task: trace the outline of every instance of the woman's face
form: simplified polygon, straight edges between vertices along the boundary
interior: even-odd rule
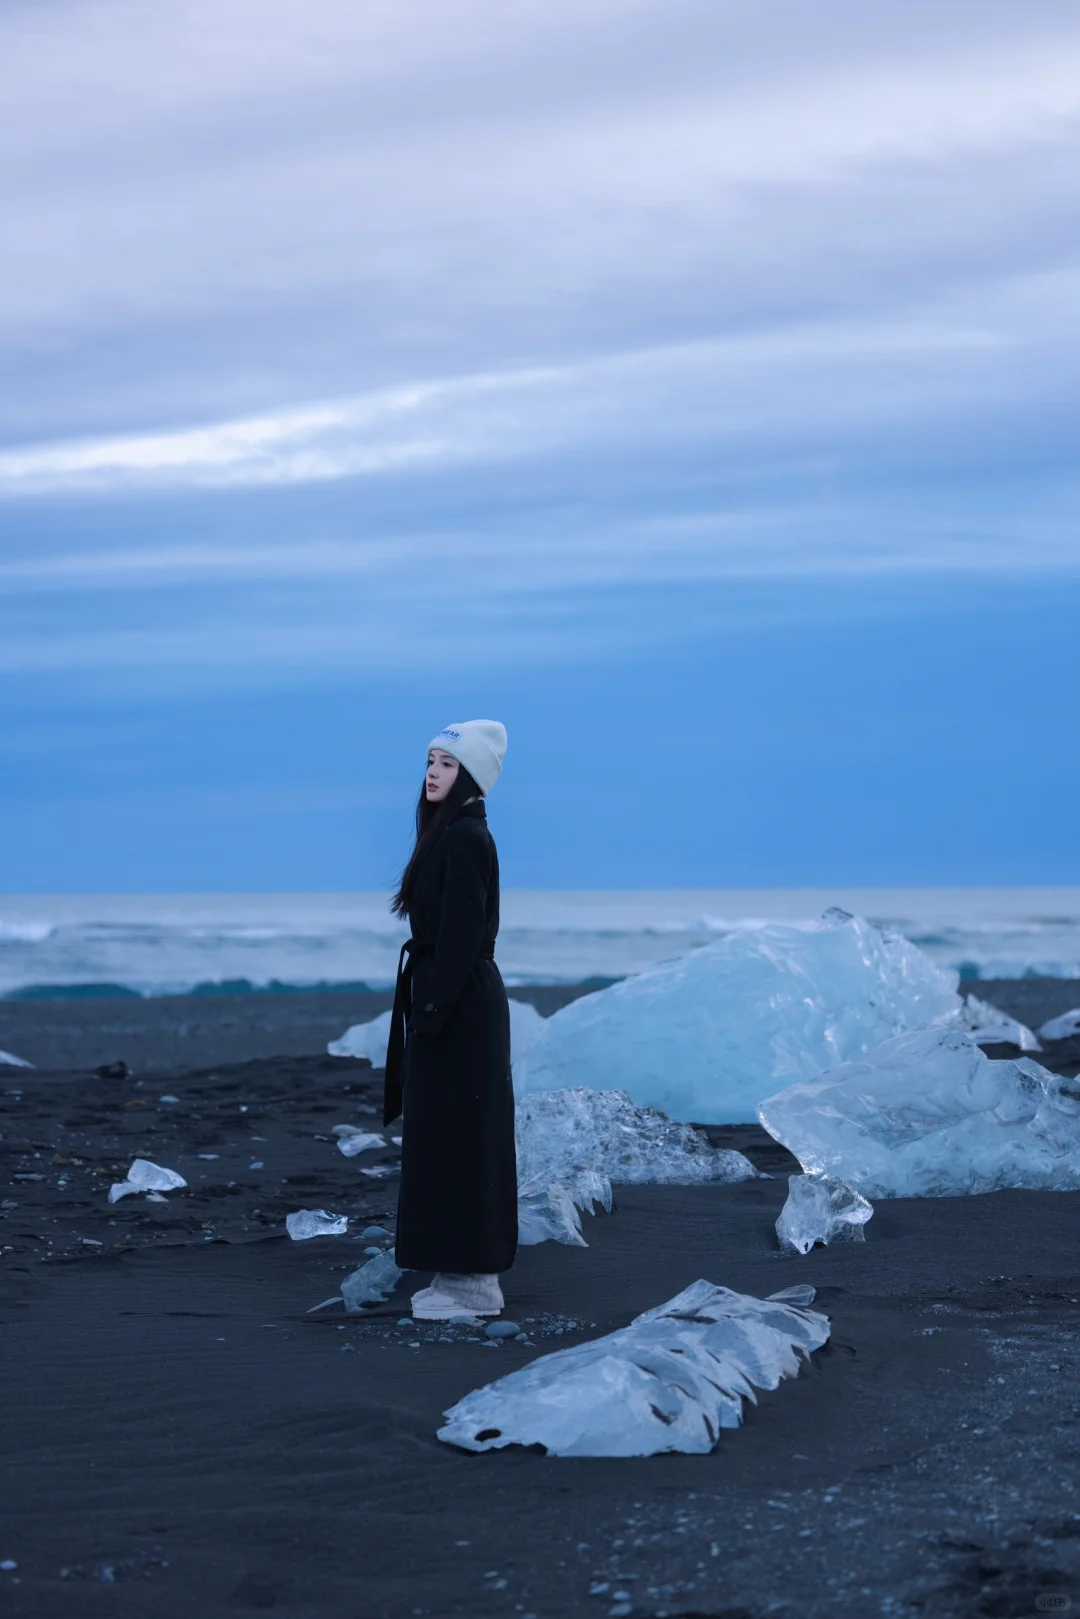
[[[459,763],[454,757],[440,749],[434,749],[429,752],[425,784],[425,794],[428,802],[438,802],[445,799],[458,775]]]

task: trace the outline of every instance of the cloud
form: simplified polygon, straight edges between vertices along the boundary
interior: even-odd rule
[[[11,670],[164,664],[289,667],[390,657],[401,616],[458,615],[420,654],[437,657],[473,638],[516,658],[642,634],[652,591],[723,581],[1075,570],[1077,501],[1069,427],[1079,404],[1080,239],[1073,204],[1080,137],[1080,29],[1068,8],[1011,0],[867,7],[864,0],[521,0],[392,6],[388,0],[184,0],[149,10],[131,0],[68,0],[51,8],[12,5],[0,19],[8,91],[0,108],[0,180],[8,229],[0,329],[0,666]]]

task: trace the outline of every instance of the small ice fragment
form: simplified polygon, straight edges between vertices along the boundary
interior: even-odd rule
[[[816,1288],[809,1284],[795,1284],[784,1288],[768,1296],[768,1301],[782,1303],[801,1308],[807,1307],[813,1303],[816,1296]]]
[[[343,1302],[341,1295],[339,1294],[333,1296],[310,1308],[306,1313],[316,1313],[334,1304]]]
[[[219,1154],[210,1152],[204,1152],[196,1154],[200,1160],[209,1161],[217,1160],[220,1156]]]
[[[176,1172],[155,1164],[148,1160],[137,1158],[133,1162],[124,1181],[112,1184],[107,1201],[115,1203],[125,1196],[138,1192],[167,1191],[186,1187],[188,1182]]]
[[[168,1104],[178,1103],[180,1099],[176,1095],[166,1094],[159,1097],[160,1102]]]
[[[864,1241],[863,1225],[874,1215],[872,1205],[844,1181],[813,1174],[801,1174],[788,1177],[789,1194],[776,1224],[777,1235],[783,1248],[806,1255],[818,1241],[826,1245],[837,1238]]]
[[[382,1254],[385,1251],[380,1247],[376,1245],[366,1246],[364,1252],[368,1255],[374,1257]]]
[[[261,1160],[252,1160],[249,1164],[249,1170],[258,1170],[264,1168],[264,1162]]]
[[[289,1236],[294,1240],[299,1241],[321,1236],[333,1236],[345,1234],[348,1226],[348,1216],[334,1216],[323,1210],[310,1210],[305,1209],[288,1214],[286,1218],[286,1226]]]
[[[465,1313],[452,1316],[449,1324],[463,1326],[480,1326],[479,1318],[471,1314]]]
[[[380,1178],[388,1176],[394,1172],[393,1167],[384,1165],[379,1165],[368,1168],[361,1169],[361,1174],[373,1178]]]
[[[1080,1008],[1074,1008],[1048,1021],[1041,1026],[1038,1032],[1043,1039],[1054,1041],[1064,1040],[1080,1034]]]
[[[516,1323],[506,1320],[500,1320],[489,1323],[485,1330],[487,1337],[498,1340],[517,1337],[520,1329]]]
[[[775,1301],[755,1298],[700,1280],[662,1305],[639,1316],[631,1325],[593,1341],[551,1353],[470,1394],[445,1413],[448,1422],[438,1432],[439,1440],[476,1452],[514,1444],[543,1446],[549,1454],[571,1456],[642,1456],[674,1451],[702,1455],[714,1449],[720,1430],[741,1424],[743,1399],[755,1399],[754,1388],[774,1390],[783,1378],[797,1376],[801,1360],[828,1340],[830,1323],[823,1315]]]
[[[520,1184],[518,1190],[518,1239],[521,1246],[532,1245],[551,1240],[574,1246],[587,1246],[582,1231],[578,1207],[588,1207],[590,1213],[595,1200],[611,1210],[611,1183],[592,1171],[578,1170],[569,1186],[555,1181],[546,1185],[535,1179]]]
[[[392,1136],[391,1141],[393,1145],[402,1146],[403,1136]]]
[[[386,1252],[370,1259],[347,1276],[341,1284],[341,1294],[348,1313],[360,1313],[365,1304],[382,1302],[391,1296],[403,1272],[397,1265],[391,1252]]]
[[[370,1241],[382,1238],[388,1238],[392,1235],[387,1229],[379,1225],[372,1224],[368,1226],[360,1233],[361,1239]]]
[[[0,1051],[0,1065],[10,1066],[28,1069],[32,1069],[36,1066],[27,1060],[16,1055],[5,1051]]]
[[[1041,1049],[1038,1039],[1029,1028],[999,1009],[971,994],[966,994],[960,1013],[960,1024],[978,1044],[1013,1044],[1024,1050],[1037,1052]]]
[[[14,1571],[18,1566],[17,1562],[12,1559],[5,1559],[0,1562],[0,1570],[7,1572]]]
[[[167,1200],[163,1193],[156,1191],[151,1191],[146,1194],[146,1201],[157,1203],[166,1203]]]
[[[386,1143],[382,1135],[364,1131],[354,1125],[345,1124],[332,1126],[332,1132],[337,1138],[337,1146],[344,1156],[353,1157],[364,1151],[385,1149]]]

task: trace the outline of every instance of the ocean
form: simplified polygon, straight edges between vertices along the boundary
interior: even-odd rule
[[[0,896],[0,997],[25,997],[55,993],[155,995],[391,985],[405,929],[391,919],[385,893],[321,894]],[[807,922],[833,904],[898,929],[940,963],[958,969],[964,978],[1080,977],[1080,887],[892,890],[504,891],[498,959],[507,983],[565,984],[620,977],[742,929],[774,921]]]

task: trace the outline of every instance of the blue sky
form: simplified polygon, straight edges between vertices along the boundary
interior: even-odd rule
[[[1080,20],[1065,0],[879,5],[860,0],[521,0],[392,7],[381,0],[184,0],[152,9],[123,0],[6,7],[0,39],[12,92],[0,107],[0,178],[7,242],[0,322],[0,886],[8,890],[364,888],[389,882],[403,852],[424,742],[448,719],[493,713],[511,729],[507,771],[492,805],[508,882],[535,887],[1077,882],[1078,500]]]

